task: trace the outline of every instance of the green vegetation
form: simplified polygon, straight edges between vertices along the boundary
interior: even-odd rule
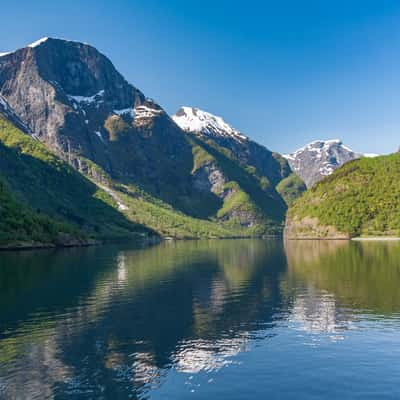
[[[208,162],[210,162],[215,161],[213,157],[208,153],[199,145],[194,144],[192,148],[193,158],[193,166],[192,173],[196,172],[199,168]]]
[[[68,237],[72,237],[84,241],[86,238],[76,229],[70,225],[65,223],[61,223],[52,219],[45,215],[42,215],[33,211],[28,207],[22,203],[18,202],[10,192],[4,180],[0,177],[0,246],[11,246],[43,244],[56,244]]]
[[[196,140],[197,145],[201,146],[203,150],[213,158],[218,166],[223,172],[228,181],[224,188],[234,191],[234,196],[226,198],[223,207],[218,213],[219,217],[239,211],[251,212],[254,216],[255,224],[259,226],[255,229],[260,234],[277,233],[280,231],[283,224],[286,207],[284,202],[265,176],[259,176],[255,168],[251,166],[243,166],[235,158],[229,150],[222,148],[210,140],[204,141]]]
[[[277,192],[280,194],[285,201],[289,208],[293,203],[301,194],[307,190],[304,182],[296,174],[292,173],[292,174],[280,181],[276,187]]]
[[[304,281],[307,286],[311,286],[332,294],[338,303],[345,304],[351,304],[353,307],[377,314],[390,314],[398,312],[400,305],[400,298],[398,294],[398,287],[400,272],[399,258],[400,254],[400,243],[395,241],[389,242],[367,242],[321,241],[287,241],[285,245],[287,255],[290,279],[298,281]]]
[[[98,239],[110,239],[125,238],[150,232],[148,229],[130,221],[122,214],[118,212],[115,200],[108,194],[45,148],[41,143],[20,131],[0,116],[0,171],[16,201],[22,203],[36,214],[68,224],[73,230],[82,232],[91,237]],[[7,231],[2,231],[5,235]]]
[[[295,219],[299,220],[305,217],[316,217],[320,224],[326,226],[333,226],[339,231],[355,236],[400,235],[400,153],[374,158],[364,158],[349,162],[309,190],[298,200],[294,204],[288,212],[288,218],[291,220]]]
[[[224,238],[233,237],[250,236],[254,234],[251,230],[245,230],[238,226],[233,227],[229,225],[210,220],[203,220],[191,217],[175,210],[166,204],[160,205],[160,200],[148,201],[147,195],[147,201],[139,197],[129,196],[122,193],[118,193],[122,200],[128,207],[127,216],[131,219],[151,228],[162,236],[166,236],[183,239],[196,238]]]

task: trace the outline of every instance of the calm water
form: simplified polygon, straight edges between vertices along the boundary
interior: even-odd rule
[[[0,399],[6,399],[218,399],[400,399],[400,243],[291,242],[251,240],[165,243],[152,248],[104,247],[72,250],[0,253]]]

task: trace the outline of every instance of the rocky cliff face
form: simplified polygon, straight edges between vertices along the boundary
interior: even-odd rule
[[[7,120],[17,127],[22,131],[32,136],[34,136],[32,132],[28,127],[26,124],[24,124],[14,111],[3,97],[0,94],[0,116],[2,116]]]
[[[168,192],[167,186],[173,185],[173,191],[179,191],[184,196],[191,169],[191,149],[181,131],[160,106],[146,97],[137,89],[128,83],[116,70],[110,61],[93,47],[85,44],[56,39],[46,38],[27,47],[0,57],[0,93],[21,120],[40,140],[75,167],[86,172],[87,168],[84,160],[88,159],[99,165],[114,178],[122,181],[135,183],[152,189],[153,194],[161,194],[160,182],[164,193]]]
[[[140,168],[135,158],[144,158],[143,154],[132,155],[128,159],[120,154],[128,144],[132,148],[140,142],[144,146],[153,145],[156,140],[163,141],[163,153],[168,157],[173,157],[178,150],[188,154],[190,150],[180,132],[161,108],[129,83],[118,73],[109,60],[94,48],[85,44],[55,39],[44,39],[25,48],[0,58],[0,92],[19,117],[41,140],[74,165],[79,168],[79,162],[75,156],[82,156],[90,159],[105,168],[107,172],[119,177],[129,176],[134,168]],[[146,152],[146,157],[151,161],[157,162],[152,156],[152,152]]]
[[[308,239],[325,240],[341,240],[350,239],[349,233],[341,232],[333,225],[322,225],[317,217],[309,217],[297,218],[287,217],[284,233],[285,238],[289,240],[295,239],[296,240]]]
[[[347,162],[362,156],[362,155],[354,152],[343,144],[340,140],[333,140],[323,141],[319,140],[313,142],[294,152],[284,156],[288,161],[293,171],[306,183],[307,187],[311,187],[317,182],[329,175],[335,170]]]

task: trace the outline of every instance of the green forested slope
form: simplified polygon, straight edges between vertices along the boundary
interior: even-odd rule
[[[292,236],[300,233],[307,234],[307,228],[313,234],[312,225],[317,229],[315,217],[318,221],[318,226],[332,226],[339,232],[345,233],[351,236],[400,235],[400,153],[374,158],[364,158],[347,163],[307,192],[289,209],[287,226]],[[314,224],[303,224],[307,220],[314,219]]]
[[[280,181],[276,187],[277,192],[280,194],[288,206],[290,207],[296,199],[300,197],[301,194],[307,190],[306,185],[298,175],[292,173],[292,174]]]
[[[40,214],[42,219],[46,216],[67,225],[74,231],[84,235],[99,239],[109,239],[134,236],[138,234],[148,234],[150,230],[130,221],[116,209],[116,205],[112,197],[50,152],[40,143],[16,128],[9,122],[0,116],[0,175],[3,179],[3,196],[1,205],[4,213],[13,209],[4,207],[7,198],[7,203],[11,204],[9,199],[13,198],[18,203],[22,203],[23,207],[34,215]],[[2,234],[6,235],[8,227],[12,232],[12,227],[3,223]],[[5,187],[10,195],[5,194]]]
[[[45,215],[37,213],[24,204],[17,201],[10,191],[3,179],[0,177],[0,247],[5,246],[26,246],[38,244],[59,244],[67,240],[71,243],[84,243],[88,238],[72,226],[68,224],[56,221]]]

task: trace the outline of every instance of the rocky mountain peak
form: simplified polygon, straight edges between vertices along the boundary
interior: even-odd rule
[[[147,98],[118,72],[109,59],[95,48],[87,44],[61,39],[43,38],[23,48],[0,57],[0,95],[17,116],[40,141],[80,171],[87,172],[91,168],[88,159],[103,168],[113,178],[144,185],[151,186],[156,194],[167,187],[166,180],[182,186],[187,182],[190,169],[191,149],[183,132],[170,118],[160,106],[152,100]]]
[[[284,156],[288,161],[292,169],[297,175],[301,177],[308,187],[310,187],[320,180],[329,175],[336,169],[345,163],[351,160],[362,157],[361,154],[356,153],[342,143],[342,141],[338,139],[334,139],[332,140],[317,140],[312,142],[290,154],[284,155]]]
[[[0,57],[0,94],[24,124],[44,142],[48,144],[62,156],[66,156],[66,152],[78,153],[90,158],[99,151],[96,148],[107,143],[110,137],[104,123],[113,116],[120,118],[133,120],[136,125],[144,126],[152,123],[152,119],[166,114],[157,104],[147,98],[137,89],[126,81],[122,75],[117,71],[109,59],[92,46],[81,42],[45,37],[21,49],[6,54]]]

